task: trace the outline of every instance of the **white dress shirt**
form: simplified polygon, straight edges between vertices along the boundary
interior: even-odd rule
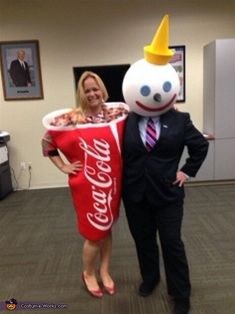
[[[25,64],[22,60],[18,59],[18,60],[23,68],[25,69]]]
[[[146,132],[147,124],[149,117],[141,117],[138,125],[141,138],[144,144],[146,143]],[[158,116],[156,117],[151,117],[154,122],[156,129],[156,136],[157,140],[159,139],[161,126],[160,122],[160,118]]]

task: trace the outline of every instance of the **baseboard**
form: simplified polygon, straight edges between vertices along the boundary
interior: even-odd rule
[[[233,180],[216,180],[200,181],[189,181],[185,183],[185,186],[199,186],[216,185],[224,185],[235,184],[235,179],[231,179]]]
[[[69,186],[66,184],[62,184],[60,185],[52,185],[46,186],[48,185],[41,186],[37,186],[26,188],[22,188],[16,189],[13,191],[29,190],[33,190],[46,189],[61,188],[65,188]]]
[[[217,185],[228,185],[235,184],[235,179],[231,180],[217,180],[199,181],[189,181],[185,183],[185,186],[198,186]],[[69,186],[66,184],[59,184],[57,185],[51,185],[37,186],[26,188],[20,188],[15,190],[15,191],[28,190],[47,189],[60,188],[64,188]]]

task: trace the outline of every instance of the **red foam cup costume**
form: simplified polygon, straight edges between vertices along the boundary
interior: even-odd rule
[[[84,167],[75,175],[69,175],[69,184],[71,191],[73,201],[77,214],[77,224],[80,234],[87,239],[95,241],[106,237],[110,232],[113,224],[118,217],[121,197],[122,163],[121,149],[125,122],[127,116],[126,114],[108,123],[90,124],[81,124],[74,127],[57,127],[50,125],[53,118],[72,109],[65,109],[50,113],[43,118],[43,124],[52,138],[55,146],[63,153],[70,163],[80,160]],[[106,103],[107,106],[121,106],[128,110],[128,106],[123,103]]]

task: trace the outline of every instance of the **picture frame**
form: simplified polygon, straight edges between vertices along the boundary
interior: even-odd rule
[[[3,89],[4,99],[8,101],[9,100],[22,100],[43,99],[43,91],[41,71],[39,48],[39,40],[26,40],[24,41],[10,41],[0,42],[0,48],[1,70]]]
[[[186,49],[184,45],[181,45],[177,46],[170,46],[169,48],[174,50],[175,52],[174,56],[172,58],[169,62],[174,68],[176,71],[179,77],[180,81],[180,91],[177,99],[177,103],[181,103],[186,101],[186,95],[185,76],[185,57]]]

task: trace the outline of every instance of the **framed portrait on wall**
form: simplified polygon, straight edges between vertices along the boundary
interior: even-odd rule
[[[24,41],[14,41],[0,42],[1,73],[2,77],[3,91],[5,101],[6,100],[20,100],[43,99],[43,91],[41,73],[40,59],[39,50],[39,42],[36,40],[28,40]]]
[[[183,45],[179,46],[170,46],[169,48],[174,50],[175,52],[174,56],[172,58],[169,62],[174,68],[178,74],[180,82],[180,91],[178,96],[177,103],[180,102],[184,102],[186,101],[186,97],[185,79],[185,46]]]

